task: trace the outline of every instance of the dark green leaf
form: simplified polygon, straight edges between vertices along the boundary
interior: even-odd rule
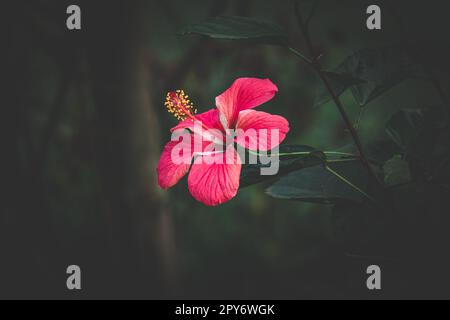
[[[390,137],[401,149],[405,158],[409,163],[413,177],[422,181],[426,180],[437,179],[440,177],[449,176],[450,151],[450,126],[448,116],[442,112],[442,108],[435,107],[431,109],[407,109],[401,110],[392,116],[386,127],[386,132]]]
[[[380,48],[368,48],[360,50],[345,59],[334,71],[334,73],[345,75],[344,80],[332,83],[336,94],[342,94],[346,89],[351,88],[353,94],[359,105],[364,106],[385,92],[409,77],[421,76],[425,75],[422,69],[405,51],[398,47],[384,47]],[[347,78],[359,79],[362,82],[352,84]],[[322,103],[329,101],[323,99]]]
[[[420,133],[425,127],[424,109],[403,109],[392,116],[388,122],[386,128],[386,132],[393,141],[400,147],[404,150],[406,150],[408,146]]]
[[[306,152],[309,154],[303,155],[281,156],[279,158],[279,171],[277,175],[261,175],[261,168],[268,167],[271,165],[255,164],[247,164],[243,166],[241,173],[240,186],[243,187],[266,181],[272,180],[295,170],[319,164],[323,161],[319,156],[320,152],[313,148],[308,146],[296,145],[291,146],[290,145],[280,146],[279,153],[285,153]]]
[[[278,45],[288,45],[288,38],[284,30],[274,23],[268,21],[244,17],[234,16],[220,16],[218,17],[210,18],[204,22],[187,26],[180,32],[182,35],[195,34],[206,36],[217,39],[236,40],[247,40],[260,43]]]
[[[400,155],[396,155],[391,159],[387,161],[383,167],[384,175],[384,181],[387,186],[394,186],[403,184],[411,182],[412,178],[408,162],[403,159]]]
[[[279,180],[266,190],[267,194],[276,198],[298,200],[307,202],[322,203],[328,204],[345,202],[346,201],[361,202],[365,199],[363,195],[331,173],[323,166],[318,166],[310,167],[290,173]],[[368,186],[368,182],[367,171],[360,162],[348,162],[336,163],[331,166],[334,170],[360,188],[366,190]]]
[[[403,149],[407,149],[411,142],[417,139],[425,130],[443,129],[449,125],[449,119],[444,111],[444,106],[434,106],[436,107],[425,109],[403,109],[394,114],[388,122],[386,126],[386,132],[395,143]]]

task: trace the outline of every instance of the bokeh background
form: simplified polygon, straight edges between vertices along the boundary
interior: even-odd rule
[[[331,150],[347,144],[351,139],[332,103],[313,108],[318,81],[313,72],[284,48],[179,36],[176,31],[188,24],[202,21],[209,17],[224,14],[270,19],[284,27],[299,50],[305,50],[305,44],[295,20],[292,1],[278,0],[242,0],[86,1],[16,0],[2,3],[7,22],[2,73],[6,79],[2,110],[2,148],[4,197],[0,219],[0,298],[168,298],[235,299],[364,298],[442,295],[445,291],[434,291],[436,282],[423,281],[428,291],[420,291],[403,272],[406,265],[389,259],[352,255],[336,240],[331,207],[272,199],[264,193],[265,184],[243,188],[232,201],[215,208],[206,207],[189,196],[185,179],[169,191],[161,191],[156,184],[156,165],[163,146],[170,138],[169,129],[177,123],[166,111],[163,104],[167,90],[185,89],[200,112],[214,107],[214,99],[237,78],[243,76],[270,78],[280,88],[277,97],[263,107],[265,111],[286,116],[292,126],[286,142]],[[332,68],[357,49],[400,43],[407,34],[418,46],[426,59],[437,66],[444,86],[448,85],[448,41],[445,1],[376,1],[382,7],[383,31],[368,31],[365,26],[367,2],[359,0],[326,1],[322,0],[311,23],[312,37],[326,67]],[[385,123],[396,110],[440,103],[439,98],[431,84],[421,79],[411,79],[397,86],[365,108],[358,130],[364,141],[383,137]],[[381,293],[368,292],[365,286],[366,268],[373,263],[381,264],[386,271],[385,290]],[[66,267],[73,263],[82,268],[82,292],[69,292],[66,288]],[[65,26],[68,4],[79,4],[82,11],[82,31],[68,31]],[[355,122],[361,111],[349,93],[341,98]],[[308,11],[313,1],[303,1],[302,8]],[[399,27],[398,14],[406,28]]]

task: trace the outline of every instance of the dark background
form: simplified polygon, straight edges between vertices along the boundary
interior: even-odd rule
[[[239,76],[268,77],[279,86],[279,93],[263,110],[288,117],[291,125],[288,142],[311,145],[329,150],[345,144],[351,140],[332,102],[314,110],[313,103],[318,82],[312,71],[294,56],[282,48],[178,36],[177,31],[184,25],[222,14],[271,19],[286,28],[299,49],[304,51],[305,45],[294,18],[292,2],[279,0],[163,1],[82,1],[19,0],[2,2],[6,34],[2,42],[4,92],[2,98],[2,194],[0,222],[0,298],[178,298],[223,299],[374,298],[448,298],[448,247],[447,224],[441,225],[443,236],[439,243],[420,245],[435,229],[419,234],[407,252],[415,254],[373,257],[352,254],[336,238],[331,207],[277,200],[265,196],[263,184],[241,189],[236,198],[217,208],[206,207],[190,197],[185,179],[170,191],[161,191],[156,184],[156,164],[163,146],[170,138],[168,129],[177,123],[165,110],[163,103],[167,91],[182,88],[189,94],[200,112],[214,107],[214,99]],[[445,1],[323,1],[319,6],[311,25],[312,37],[326,67],[333,67],[355,50],[371,46],[397,44],[407,39],[415,44],[418,56],[436,70],[447,92],[450,49]],[[431,85],[420,79],[411,79],[389,91],[366,109],[358,132],[365,141],[384,135],[384,124],[396,110],[438,103],[439,97]],[[369,292],[365,287],[367,265],[381,264],[383,272],[383,292]],[[368,31],[365,26],[367,5],[376,3],[382,7],[383,31]],[[66,267],[73,263],[82,268],[82,292],[69,292],[66,288]],[[69,4],[79,4],[82,11],[82,31],[66,30],[66,9]],[[360,110],[350,95],[346,94],[342,98],[353,120]],[[356,227],[352,241],[358,242],[365,233]],[[383,242],[384,234],[381,228],[376,237]],[[397,230],[396,239],[403,239],[402,230]]]

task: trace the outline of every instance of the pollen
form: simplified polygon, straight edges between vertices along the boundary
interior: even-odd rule
[[[194,107],[192,102],[189,100],[189,96],[185,94],[184,90],[178,90],[167,93],[165,105],[169,113],[173,114],[178,120],[182,121],[188,118],[194,118],[197,111]]]

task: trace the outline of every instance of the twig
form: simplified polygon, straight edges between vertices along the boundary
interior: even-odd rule
[[[365,108],[364,107],[360,107],[359,110],[357,121],[354,127],[355,127],[356,130],[360,130],[359,129],[361,123]]]
[[[304,21],[300,11],[298,2],[295,0],[295,13],[301,30],[305,39],[307,47],[312,58],[311,64],[309,63],[315,70],[324,84],[332,99],[338,109],[345,124],[352,137],[357,148],[363,164],[366,168],[370,176],[383,188],[383,185],[374,172],[365,153],[360,139],[349,117],[346,112],[344,107],[338,96],[335,94],[330,82],[326,75],[323,71],[320,63],[314,50],[314,48],[308,28]]]
[[[303,60],[308,64],[312,65],[313,63],[313,61],[295,49],[291,47],[289,47],[289,50],[297,56],[301,58]]]
[[[316,0],[312,6],[310,13],[305,21],[305,24],[308,28],[313,17],[315,13],[320,2],[320,0]]]

